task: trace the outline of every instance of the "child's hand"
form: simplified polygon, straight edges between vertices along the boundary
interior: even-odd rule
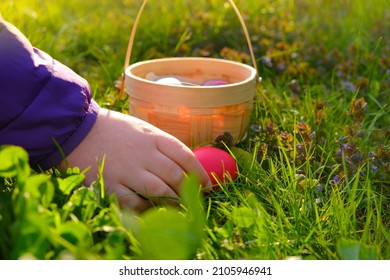
[[[104,176],[105,186],[109,193],[116,193],[120,204],[138,210],[143,210],[147,208],[153,203],[164,197],[177,199],[180,185],[186,173],[194,173],[198,175],[202,186],[211,186],[208,176],[190,149],[174,137],[143,121],[127,115],[104,109],[100,109],[97,121],[88,135],[80,144],[66,159],[70,167],[77,166],[82,170],[90,166],[90,170],[86,174],[86,185],[90,184],[97,179],[97,170],[100,162],[105,154]],[[60,169],[64,170],[68,166],[64,160],[60,165]]]

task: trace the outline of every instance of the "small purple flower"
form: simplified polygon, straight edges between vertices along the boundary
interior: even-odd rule
[[[365,135],[365,131],[363,130],[361,130],[357,132],[356,135],[358,137],[363,137]]]
[[[272,61],[272,59],[271,58],[267,56],[268,57],[264,57],[264,59],[262,61],[263,64],[269,67],[272,67],[273,66]]]
[[[369,151],[368,153],[368,157],[371,158],[375,158],[376,156],[376,155],[373,151]]]
[[[352,82],[346,81],[341,81],[342,88],[346,90],[351,92],[355,92],[356,91],[356,87]]]
[[[378,170],[378,167],[373,165],[372,164],[371,169],[374,173],[375,172]]]
[[[357,163],[359,163],[363,161],[363,155],[359,154],[352,154],[350,157],[350,160],[351,158],[352,162]]]
[[[283,62],[279,63],[278,63],[277,67],[278,71],[283,72],[286,68],[286,64]]]
[[[330,185],[333,186],[337,185],[342,182],[341,181],[342,178],[338,175],[334,175],[336,176],[333,176],[331,180],[329,182]]]
[[[350,145],[347,143],[343,144],[342,143],[342,148],[345,149],[349,149]]]
[[[340,181],[341,177],[339,175],[335,175],[334,177],[333,175],[332,181],[336,182],[336,183]]]
[[[250,127],[251,131],[255,132],[256,133],[261,132],[262,128],[261,130],[261,125],[257,124],[252,124]]]

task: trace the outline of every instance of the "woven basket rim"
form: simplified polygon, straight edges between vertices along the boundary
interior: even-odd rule
[[[159,85],[162,86],[183,87],[188,88],[211,88],[220,87],[218,88],[236,86],[240,84],[246,83],[253,80],[257,81],[257,70],[253,67],[249,65],[242,63],[225,59],[218,58],[196,57],[171,57],[167,58],[159,58],[153,59],[137,62],[127,67],[125,71],[125,76],[143,82],[148,83],[155,84],[155,82],[142,77],[136,75],[131,71],[137,68],[148,64],[152,64],[162,62],[174,62],[178,61],[183,62],[188,62],[190,63],[195,61],[210,62],[210,63],[215,62],[228,64],[233,65],[244,68],[250,72],[247,78],[241,81],[227,84],[225,85],[212,86],[194,85]]]

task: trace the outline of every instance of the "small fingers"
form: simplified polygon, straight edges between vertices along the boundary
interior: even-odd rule
[[[151,207],[152,206],[151,202],[139,195],[135,192],[129,188],[123,185],[119,184],[114,184],[116,185],[109,185],[106,190],[110,193],[114,193],[117,197],[119,204],[123,207],[127,207],[137,211],[142,212]]]
[[[178,194],[165,182],[161,178],[155,174],[147,170],[142,170],[135,176],[125,178],[121,181],[121,185],[124,186],[130,190],[135,194],[141,197],[145,200],[152,204],[160,204],[164,202],[171,204],[176,204],[178,200]],[[131,199],[131,196],[128,198]]]
[[[162,195],[151,195],[145,198],[144,196],[134,191],[128,187],[120,184],[112,185],[107,188],[108,193],[114,193],[117,197],[119,204],[123,207],[130,208],[134,210],[139,212],[143,212],[151,207],[155,205],[160,205],[165,203],[171,205],[178,205],[179,200],[178,200],[177,196],[174,197]],[[166,185],[161,188],[169,188]]]
[[[157,177],[172,189],[173,193],[174,191],[177,196],[179,193],[179,188],[185,176],[185,171],[174,161],[163,154],[161,152],[155,156],[146,169]]]
[[[209,187],[212,185],[209,177],[207,173],[194,154],[190,149],[178,140],[174,138],[166,138],[162,137],[157,143],[157,147],[161,153],[162,153],[175,162],[187,174],[192,173],[196,174],[198,176],[201,183],[203,187]],[[174,186],[177,193],[179,185]]]

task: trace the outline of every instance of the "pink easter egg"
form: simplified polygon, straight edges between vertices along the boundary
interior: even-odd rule
[[[216,185],[218,180],[221,182],[228,182],[229,178],[228,174],[232,180],[236,179],[238,175],[238,170],[236,162],[234,158],[228,153],[224,150],[209,146],[203,146],[205,147],[194,148],[193,152],[208,174],[213,185]]]
[[[226,85],[229,83],[224,80],[220,79],[210,79],[212,80],[208,80],[202,83],[202,86],[213,86]]]

